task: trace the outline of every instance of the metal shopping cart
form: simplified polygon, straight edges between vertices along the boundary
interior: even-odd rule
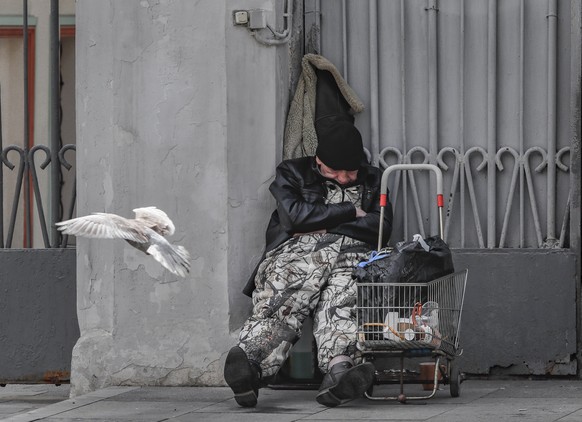
[[[467,269],[424,283],[357,283],[357,302],[358,346],[364,361],[372,362],[376,368],[374,384],[366,394],[367,398],[374,400],[397,400],[403,403],[409,400],[429,399],[435,395],[439,384],[450,385],[450,395],[457,398],[460,394],[461,373],[455,359],[463,352],[459,347],[459,334],[467,277]],[[387,181],[390,173],[397,170],[429,170],[435,173],[437,181],[437,205],[439,210],[440,234],[443,238],[443,223],[442,210],[443,204],[442,173],[437,166],[426,164],[401,164],[388,167],[382,177],[381,214],[386,204]],[[374,395],[375,386],[382,384],[400,384],[399,395]],[[406,396],[404,384],[422,384],[426,394]],[[383,368],[383,361],[399,361],[399,368]],[[378,253],[382,242],[382,226],[379,228]],[[424,360],[418,365],[411,363]]]

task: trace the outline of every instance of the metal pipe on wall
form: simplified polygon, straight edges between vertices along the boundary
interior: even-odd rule
[[[518,236],[519,246],[523,247],[525,234],[524,233],[524,195],[525,169],[523,157],[524,155],[524,139],[523,135],[524,123],[523,110],[524,112],[524,1],[520,0],[519,7],[519,24],[517,27],[517,38],[519,42],[518,59],[517,67],[518,87],[518,101],[517,116],[516,120],[518,136],[517,135],[518,145],[517,149],[510,147],[501,147],[497,153],[497,167],[502,172],[504,168],[501,158],[504,153],[510,153],[514,160],[514,165],[507,198],[504,216],[499,239],[498,248],[504,248],[508,231],[510,230],[509,222],[511,210],[516,192],[516,186],[518,186],[517,191],[519,206],[519,229]]]
[[[519,120],[518,125],[519,147],[519,157],[522,158],[525,152],[524,143],[524,84],[524,50],[525,28],[525,23],[524,19],[525,13],[525,9],[524,0],[520,0],[520,17],[519,64]],[[525,224],[524,220],[525,210],[525,174],[521,158],[520,160],[514,164],[519,167],[519,248],[524,247],[525,241]]]
[[[569,245],[571,250],[579,257],[581,256],[581,226],[582,222],[580,208],[581,186],[581,168],[582,160],[580,159],[582,134],[582,105],[580,101],[581,93],[582,69],[580,65],[582,61],[582,46],[580,42],[582,30],[582,2],[571,2],[570,9],[571,20],[570,27],[571,48],[569,53],[570,59],[570,120],[569,136],[571,148],[570,182],[572,199],[578,198],[577,205],[575,200],[571,200],[570,216]],[[577,328],[576,355],[577,361],[577,377],[582,379],[582,300],[576,300]],[[576,298],[582,298],[582,283],[576,283]],[[577,259],[576,270],[579,276],[582,272],[581,259]]]
[[[437,30],[437,13],[438,9],[437,0],[427,0],[428,22],[428,94],[429,98],[428,105],[429,129],[429,146],[430,160],[431,164],[435,164],[438,151],[438,89],[437,68],[438,64],[437,57],[438,53]]]
[[[402,150],[404,157],[408,151],[406,119],[406,86],[406,50],[405,46],[406,34],[406,23],[405,0],[401,0],[400,5],[400,62],[401,98],[401,111],[402,133]],[[408,209],[407,193],[406,172],[398,172],[395,181],[394,195],[398,195],[398,182],[401,180],[397,177],[402,173],[402,196],[405,209]],[[403,212],[404,239],[408,239],[408,212]],[[397,197],[393,196],[393,201],[396,201]],[[399,164],[403,164],[403,161],[398,163]]]
[[[320,17],[321,11],[320,0],[304,0],[303,5],[304,10],[303,21],[305,34],[304,37],[303,54],[312,53],[317,54],[321,54],[321,21]]]
[[[570,108],[569,119],[570,125],[568,133],[571,147],[570,154],[571,158],[570,169],[570,182],[572,197],[570,216],[569,247],[581,256],[581,227],[582,223],[580,202],[573,200],[581,197],[581,165],[582,117],[581,93],[582,69],[580,65],[582,61],[582,45],[580,41],[582,37],[582,2],[571,2],[570,13],[571,18],[570,29],[571,48],[569,53],[570,61]],[[582,322],[579,326],[579,358],[578,362],[579,374],[582,377]],[[578,321],[582,321],[582,301],[580,301],[580,317]],[[580,260],[578,260],[578,274],[582,273]],[[582,297],[579,293],[578,297]]]
[[[261,44],[268,46],[277,46],[289,42],[292,34],[293,18],[293,0],[286,0],[284,7],[283,17],[284,23],[284,28],[282,32],[277,31],[273,26],[267,23],[266,26],[270,31],[274,38],[266,38],[260,31],[254,30],[250,31],[255,40]]]
[[[496,150],[496,132],[497,128],[496,115],[496,96],[497,50],[496,46],[497,36],[497,0],[489,0],[488,9],[488,34],[487,61],[488,65],[487,74],[487,248],[494,248],[496,245],[496,168],[495,164]]]
[[[378,101],[379,89],[378,62],[378,28],[377,21],[378,17],[377,8],[377,0],[370,0],[368,4],[369,6],[369,43],[370,65],[370,125],[371,131],[370,135],[371,141],[371,151],[372,155],[371,164],[378,167],[378,159],[380,150],[379,133],[379,114],[378,109],[379,99]]]
[[[459,139],[460,157],[465,157],[464,120],[464,110],[465,106],[464,95],[464,74],[465,54],[464,50],[465,46],[465,4],[464,0],[460,0],[460,42],[459,53],[460,57],[459,64],[460,68],[459,73],[459,114]],[[461,247],[465,247],[465,228],[466,224],[465,219],[465,170],[464,168],[465,164],[464,160],[461,160],[459,172],[461,176],[460,179],[460,204],[459,208],[460,218],[460,225]]]
[[[59,23],[59,4],[58,0],[50,0],[50,20],[49,25],[50,33],[49,84],[50,94],[49,92],[50,104],[49,110],[50,116],[50,138],[51,162],[50,184],[51,188],[50,215],[51,239],[53,247],[58,247],[60,244],[60,234],[55,225],[60,217],[60,194],[61,176],[60,161],[58,155],[60,148],[60,56]]]
[[[400,0],[400,44],[399,42],[400,49],[399,53],[400,57],[400,70],[401,92],[401,113],[402,135],[402,150],[405,154],[408,149],[407,141],[406,120],[406,81],[405,38],[406,19],[405,12],[405,0]]]
[[[1,155],[0,156],[0,248],[4,248],[4,207],[3,194],[4,196],[3,187],[3,163]],[[2,127],[2,101],[1,84],[0,86],[0,155],[3,150]]]
[[[29,74],[28,69],[29,51],[28,47],[29,43],[28,24],[28,0],[23,0],[23,46],[24,84],[23,88],[24,94],[24,139],[23,143],[24,155],[24,196],[23,200],[24,206],[24,228],[25,232],[24,247],[29,249],[32,245],[32,233],[31,235],[32,226],[30,196],[30,180],[28,170],[29,136],[30,138],[29,123]]]
[[[342,67],[343,77],[349,84],[348,65],[347,37],[348,28],[347,27],[347,9],[346,0],[342,0]]]
[[[317,45],[317,54],[321,54],[322,43],[321,32],[321,0],[315,0],[315,2],[314,21],[317,28],[318,28],[315,41]]]
[[[548,171],[547,178],[547,226],[546,243],[550,243],[552,247],[556,243],[555,222],[556,180],[556,131],[557,123],[556,118],[557,104],[556,100],[557,88],[557,39],[558,9],[557,0],[548,0],[548,56],[547,63],[548,67],[547,80],[547,95],[548,99],[547,112],[547,167]]]
[[[437,17],[438,7],[437,0],[427,0],[428,24],[428,107],[429,133],[429,162],[436,165],[438,152],[438,38]],[[438,233],[436,210],[431,206],[430,221],[431,233]],[[430,193],[435,191],[434,180],[431,178],[430,187]]]

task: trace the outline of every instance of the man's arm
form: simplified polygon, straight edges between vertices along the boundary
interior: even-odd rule
[[[281,223],[290,234],[315,232],[321,230],[326,230],[356,219],[356,208],[351,202],[345,202],[334,204],[325,204],[323,196],[317,198],[314,192],[306,190],[300,182],[295,169],[291,168],[288,163],[284,162],[278,166],[275,179],[271,185],[270,190],[277,202],[277,209]]]
[[[377,247],[380,218],[380,212],[368,212],[366,216],[357,219],[351,222],[341,224],[327,231],[348,236],[366,243],[376,248]],[[383,229],[383,245],[387,244],[391,234],[392,226],[392,209],[389,203],[385,210]]]
[[[375,182],[371,189],[372,193],[367,211],[362,211],[365,215],[352,221],[341,224],[334,228],[327,231],[334,233],[345,235],[367,243],[375,248],[377,247],[381,211],[379,197],[380,199],[380,181],[381,173],[378,171]],[[384,247],[390,239],[392,228],[393,214],[392,205],[388,202],[384,211],[383,232],[382,237]]]

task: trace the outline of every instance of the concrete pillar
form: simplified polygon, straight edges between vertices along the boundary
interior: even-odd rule
[[[77,41],[77,108],[78,216],[101,210],[131,217],[133,208],[154,205],[166,211],[178,228],[170,241],[185,246],[192,255],[192,273],[184,279],[174,276],[154,261],[120,240],[77,240],[78,313],[81,336],[74,349],[72,363],[72,396],[110,385],[223,385],[222,368],[226,352],[235,343],[238,327],[250,308],[250,300],[239,293],[261,252],[268,215],[273,205],[267,189],[277,161],[277,145],[282,137],[287,90],[280,87],[280,79],[286,80],[286,47],[269,47],[258,44],[245,28],[232,25],[232,10],[258,8],[273,11],[275,1],[106,1],[78,0],[76,8]]]

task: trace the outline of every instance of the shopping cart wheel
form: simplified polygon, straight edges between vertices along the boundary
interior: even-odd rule
[[[449,373],[450,393],[452,397],[459,397],[460,395],[461,374],[458,365],[453,361],[449,361]]]

